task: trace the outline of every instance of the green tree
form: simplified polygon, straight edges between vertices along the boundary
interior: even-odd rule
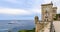
[[[17,32],[35,32],[35,28],[31,29],[33,30],[20,30]]]
[[[27,30],[20,30],[17,32],[27,32]]]

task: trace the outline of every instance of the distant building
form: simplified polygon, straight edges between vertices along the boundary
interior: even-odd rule
[[[59,27],[60,29],[60,20],[59,22],[60,18],[60,14],[57,14],[57,7],[53,7],[53,3],[52,2],[48,4],[43,4],[41,5],[42,13],[42,19],[43,20],[39,21],[39,17],[37,16],[35,16],[35,24],[36,26],[35,25],[36,29],[35,32],[60,32],[60,31]],[[59,29],[59,30],[58,30],[58,29]]]

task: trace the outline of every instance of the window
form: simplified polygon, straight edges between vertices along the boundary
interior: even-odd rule
[[[48,21],[48,19],[43,20],[46,21]]]
[[[46,19],[47,21],[49,20],[47,19]]]
[[[45,16],[45,18],[48,18],[48,16]]]

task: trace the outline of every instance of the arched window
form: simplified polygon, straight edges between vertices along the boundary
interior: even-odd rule
[[[48,19],[43,20],[46,21],[48,21]]]

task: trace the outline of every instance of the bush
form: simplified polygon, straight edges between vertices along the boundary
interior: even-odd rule
[[[33,30],[20,30],[17,32],[35,32],[35,28],[31,29]]]

